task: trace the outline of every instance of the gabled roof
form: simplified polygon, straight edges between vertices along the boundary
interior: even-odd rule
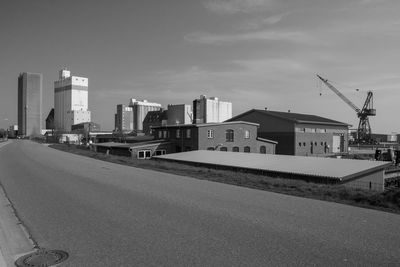
[[[262,110],[253,109],[238,115],[226,121],[243,120],[243,116],[253,113],[263,116],[270,116],[288,121],[295,123],[321,124],[341,126],[352,126],[349,124],[345,123],[318,116],[314,115],[296,113],[288,112],[280,112],[276,111]]]

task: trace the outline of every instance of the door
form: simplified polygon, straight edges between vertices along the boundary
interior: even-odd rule
[[[338,153],[340,152],[341,140],[340,136],[336,135],[333,136],[332,148],[332,152],[334,153]]]

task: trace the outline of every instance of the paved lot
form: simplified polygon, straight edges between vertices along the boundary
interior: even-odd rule
[[[61,249],[70,253],[70,258],[63,266],[263,266],[341,266],[375,266],[390,265],[395,266],[400,264],[400,215],[332,203],[300,198],[140,169],[99,161],[59,151],[24,140],[18,140],[0,149],[0,179],[22,219],[39,245],[51,249]]]

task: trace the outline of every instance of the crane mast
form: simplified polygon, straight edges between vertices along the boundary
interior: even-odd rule
[[[317,74],[317,77],[330,89],[336,94],[346,103],[354,110],[355,110],[359,119],[359,123],[357,131],[357,136],[356,143],[372,143],[371,133],[371,129],[369,121],[369,116],[376,116],[376,109],[373,108],[373,93],[370,91],[368,91],[367,96],[362,109],[358,108],[355,104],[346,97],[335,87],[326,79]]]

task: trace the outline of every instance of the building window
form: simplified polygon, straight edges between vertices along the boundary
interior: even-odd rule
[[[302,144],[302,143],[300,142],[298,143],[301,148]]]
[[[176,138],[180,138],[181,134],[181,130],[179,129],[177,129],[176,132]]]
[[[157,156],[166,154],[166,150],[155,150],[154,155],[156,155]]]
[[[140,150],[139,152],[138,150],[137,157],[139,159],[146,159],[151,158],[151,150]]]
[[[303,146],[306,146],[306,144],[307,143],[303,142]]]
[[[234,131],[232,129],[228,129],[227,131],[226,129],[226,142],[234,142]]]
[[[214,147],[208,147],[207,150],[214,151]]]
[[[249,146],[245,146],[244,149],[245,154],[246,153],[250,153],[250,147]]]
[[[266,146],[261,146],[260,149],[260,153],[262,154],[266,154]]]
[[[168,134],[168,132],[169,131],[165,130],[163,132],[163,138],[166,139]]]
[[[187,129],[186,132],[186,138],[191,138],[191,129]]]
[[[250,137],[250,131],[249,130],[245,130],[245,134],[244,138],[247,139],[251,138]]]
[[[162,137],[162,131],[158,131],[158,138],[161,139]]]
[[[211,130],[207,130],[207,138],[211,139],[214,138],[214,130],[210,129]]]
[[[232,148],[232,151],[235,152],[239,152],[239,147],[236,146]]]
[[[220,151],[222,151],[226,152],[227,151],[227,147],[222,147],[221,146]]]

